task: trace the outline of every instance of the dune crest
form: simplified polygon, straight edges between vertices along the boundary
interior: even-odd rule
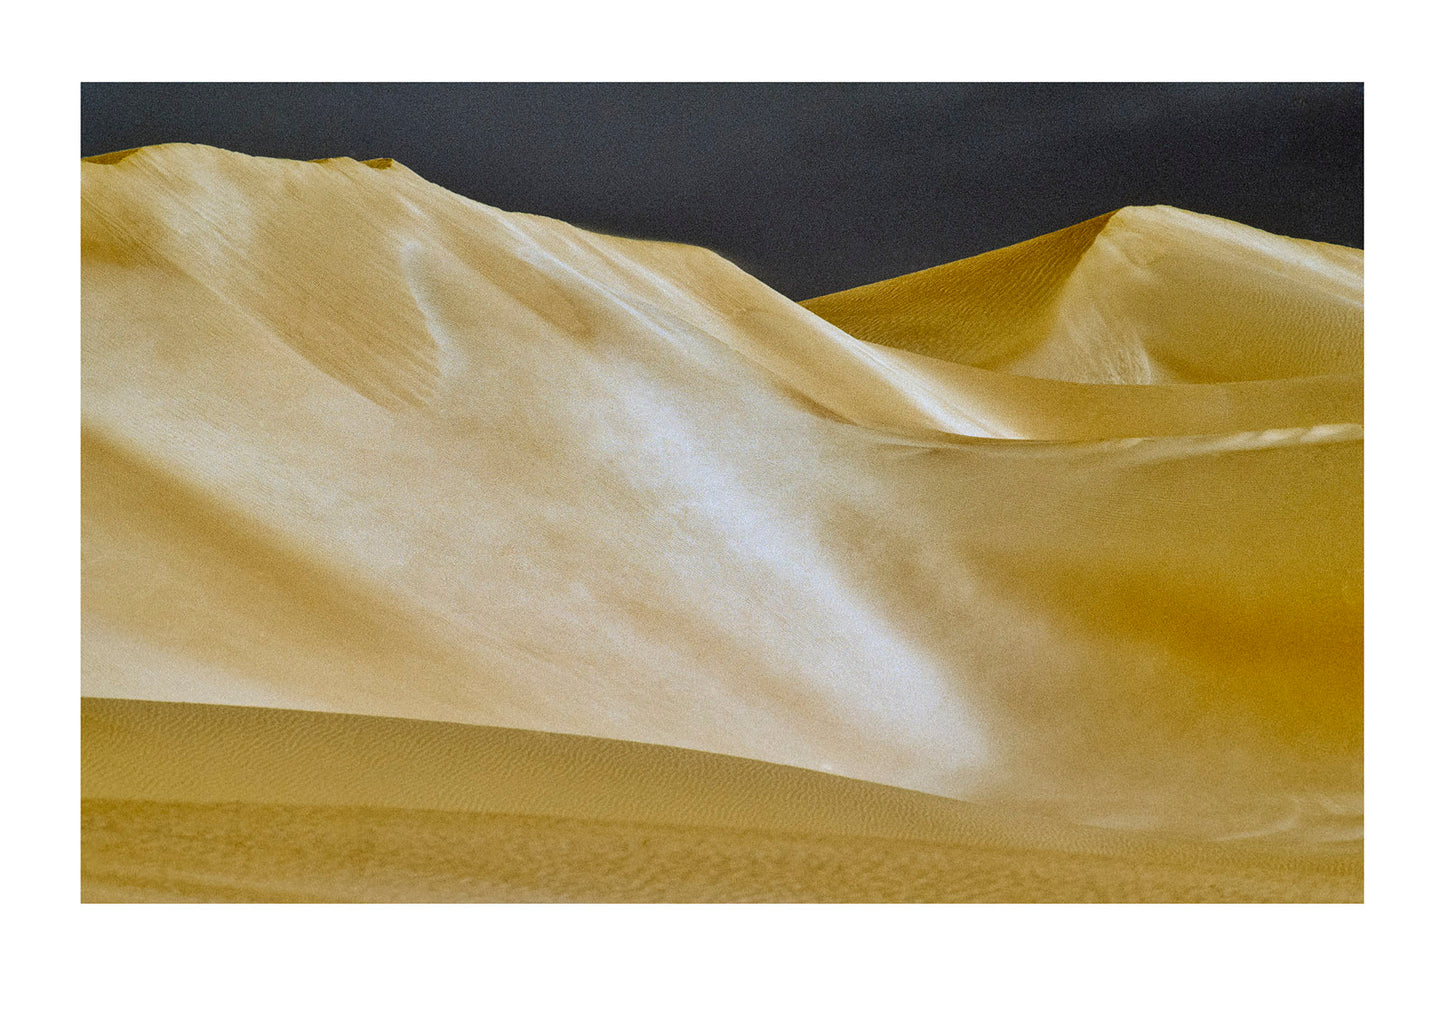
[[[1362,791],[1360,253],[1286,239],[1174,209],[1128,209],[1017,247],[797,305],[705,249],[609,237],[464,200],[389,160],[293,162],[171,144],[89,159],[82,166],[82,691],[86,697],[346,714],[638,742],[806,769],[1075,824],[1337,850]]]

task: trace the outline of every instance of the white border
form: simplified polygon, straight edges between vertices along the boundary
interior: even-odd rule
[[[1440,257],[1438,88],[1426,77],[1438,34],[1378,3],[1346,10],[1316,3],[994,5],[989,11],[920,3],[793,5],[540,4],[503,12],[460,5],[82,4],[21,16],[4,171],[12,216],[20,221],[3,256],[21,316],[10,335],[8,534],[17,563],[8,599],[16,651],[8,676],[7,775],[20,810],[9,817],[13,999],[43,995],[47,1012],[127,1017],[418,1016],[503,1012],[545,1017],[624,1013],[663,1017],[916,1016],[943,1011],[993,1017],[1413,1016],[1436,997],[1426,986],[1439,903],[1433,779],[1438,778],[1440,565]],[[76,136],[79,80],[1365,80],[1368,86],[1368,675],[1369,875],[1366,907],[472,907],[196,908],[78,906],[75,805],[78,582]]]

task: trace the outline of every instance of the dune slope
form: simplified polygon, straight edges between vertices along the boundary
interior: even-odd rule
[[[700,248],[606,237],[461,199],[388,160],[298,163],[175,144],[87,160],[82,171],[82,692],[95,706],[119,700],[300,711],[645,744],[819,772],[1017,815],[1035,852],[1046,821],[1192,842],[1199,862],[1217,842],[1291,848],[1289,861],[1357,854],[1361,806],[1362,428],[1359,371],[1359,253],[1283,239],[1175,210],[1127,210],[1022,246],[799,306]],[[240,799],[258,810],[454,812],[604,825],[727,827],[712,819],[585,815],[533,793],[507,802],[399,803],[362,791],[346,802],[286,799],[281,786]],[[87,854],[123,804],[172,805],[124,818],[160,827],[229,793],[99,785],[89,756]],[[790,833],[832,840],[929,840],[915,831],[830,831],[805,810]],[[657,772],[676,804],[712,769],[687,758]],[[182,714],[128,749],[141,768]],[[771,782],[707,781],[763,804]],[[240,739],[255,716],[224,716],[218,732]],[[311,736],[313,771],[341,736]],[[1296,898],[1339,899],[1301,879]],[[326,895],[360,898],[354,882]]]

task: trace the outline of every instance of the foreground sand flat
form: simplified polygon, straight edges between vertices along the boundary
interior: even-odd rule
[[[461,199],[389,161],[296,163],[179,144],[109,155],[82,166],[82,609],[85,896],[223,899],[1358,899],[1362,792],[1362,253],[1284,238],[1170,208],[1129,209],[1014,248],[803,304],[791,302],[709,251],[602,236]],[[458,777],[516,752],[548,781],[499,787],[489,766],[438,802],[357,777]],[[356,753],[358,718],[392,729]],[[596,742],[597,753],[542,755],[562,740]],[[698,797],[734,815],[681,810]],[[812,860],[834,878],[805,878]]]
[[[644,825],[532,816],[276,805],[92,801],[82,801],[82,901],[93,903],[156,902],[537,902],[1062,903],[1357,902],[1363,898],[1361,870],[1250,863],[1149,862],[1024,848],[1009,850],[901,840]]]

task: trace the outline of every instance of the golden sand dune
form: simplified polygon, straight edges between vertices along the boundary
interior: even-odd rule
[[[1045,236],[961,261],[803,302],[806,307],[857,337],[964,364],[1051,379],[1109,383],[1217,382],[1360,373],[1363,366],[1363,253],[1353,248],[1275,236],[1234,222],[1164,206],[1126,208]]]
[[[820,778],[788,781],[714,767],[719,755],[833,774],[859,805],[881,784],[1005,815],[1026,835],[997,853],[1060,852],[1040,836],[1050,827],[1188,841],[1195,874],[1106,899],[1199,899],[1219,845],[1290,849],[1270,881],[1238,899],[1337,899],[1301,864],[1356,855],[1362,792],[1360,253],[1261,233],[1175,209],[1128,210],[1000,252],[797,306],[711,252],[601,236],[446,193],[391,161],[257,159],[200,146],[162,146],[94,159],[82,166],[82,694],[109,699],[286,709],[575,736],[672,748],[649,793],[616,797],[632,814],[595,816],[543,789],[499,801],[396,802],[362,788],[346,803],[283,797],[289,766],[240,799],[257,810],[496,813],[739,836],[717,819],[651,815],[630,805],[686,803],[697,788],[735,791],[751,813],[777,789],[801,803],[779,832],[833,842],[939,840],[937,832],[826,829]],[[205,784],[187,789],[147,767],[184,713],[123,746],[136,763],[137,788],[101,783],[86,724],[86,868],[93,884],[118,847],[96,836],[120,825],[161,833],[182,811],[233,799]],[[229,864],[194,888],[366,899],[356,881],[223,877]],[[373,897],[463,896],[457,880],[410,887],[373,869]],[[684,845],[671,845],[676,899],[728,899],[728,881],[689,887]],[[627,897],[609,879],[575,877],[536,896]],[[1003,886],[1022,899],[1075,899],[1064,880]],[[379,763],[403,762],[422,732],[370,744]],[[207,734],[240,742],[257,716],[219,716]],[[309,730],[309,776],[342,731]],[[605,766],[568,772],[556,786],[596,791]],[[944,900],[984,889],[899,878]],[[887,888],[835,886],[839,899],[892,899]],[[733,899],[787,897],[738,878]],[[285,817],[308,833],[342,816]],[[245,832],[242,816],[212,816],[218,832]],[[1144,837],[1102,852],[1126,863]]]

